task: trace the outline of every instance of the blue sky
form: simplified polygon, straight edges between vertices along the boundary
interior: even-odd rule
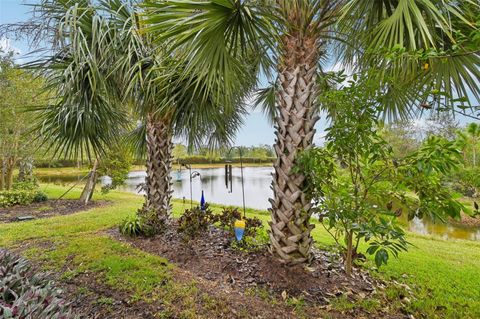
[[[268,122],[262,113],[258,110],[254,110],[244,119],[244,125],[238,132],[235,143],[237,145],[245,145],[274,144],[274,132],[273,128]],[[17,22],[27,20],[31,15],[31,7],[23,4],[35,2],[35,0],[0,0],[0,24]],[[28,45],[24,40],[8,39],[0,39],[0,47],[12,49],[18,52],[17,59],[20,63],[29,51]],[[315,141],[319,143],[323,134],[322,128],[324,128],[326,124],[324,120],[320,120],[316,126],[317,130]],[[464,118],[457,118],[462,123],[468,122],[472,121]]]

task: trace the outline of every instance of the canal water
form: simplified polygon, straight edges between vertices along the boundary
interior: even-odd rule
[[[192,172],[199,172],[198,176],[192,179],[192,197],[194,201],[200,201],[202,190],[207,202],[237,206],[242,207],[242,195],[241,172],[239,167],[233,167],[232,189],[225,187],[225,168],[192,169]],[[268,199],[272,197],[273,193],[270,187],[272,178],[273,167],[244,167],[245,193],[245,205],[252,208],[265,210],[270,207]],[[440,223],[427,220],[414,219],[408,223],[408,229],[413,232],[425,235],[434,235],[446,239],[454,238],[480,241],[480,228],[466,227]],[[186,169],[172,171],[173,197],[183,199],[188,204],[190,200],[190,171]],[[143,183],[146,175],[145,171],[131,171],[124,186],[120,186],[120,190],[136,193],[142,193],[136,186]],[[73,178],[52,177],[46,178],[39,177],[40,181],[46,182],[73,183],[77,179]],[[102,184],[108,184],[110,181],[109,177],[101,177]]]

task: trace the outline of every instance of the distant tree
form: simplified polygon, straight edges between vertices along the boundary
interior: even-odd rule
[[[457,132],[460,127],[460,125],[451,112],[440,112],[433,114],[427,119],[424,131],[425,137],[434,136],[439,136],[447,139],[451,141],[455,139]]]
[[[188,156],[188,151],[186,146],[180,143],[178,143],[174,145],[172,153],[173,158],[176,160],[184,158],[187,156]]]
[[[133,157],[131,151],[129,147],[126,143],[119,142],[114,145],[110,146],[106,153],[101,158],[99,162],[98,169],[98,174],[101,176],[109,176],[111,179],[111,183],[108,185],[102,187],[102,192],[107,192],[118,187],[119,186],[123,185],[128,177],[133,161]]]
[[[385,125],[379,133],[386,142],[392,147],[394,156],[397,157],[402,157],[408,155],[417,150],[420,144],[419,140],[417,138],[417,129],[412,121],[399,121],[389,124]]]
[[[43,83],[41,79],[26,71],[18,68],[13,61],[13,54],[0,52],[0,152],[0,189],[11,189],[13,182],[13,172],[18,163],[22,162],[21,168],[22,176],[30,175],[30,169],[32,166],[31,159],[36,147],[34,139],[30,132],[32,122],[31,113],[26,112],[27,109],[47,103],[45,94],[40,94]]]
[[[479,146],[480,140],[480,126],[476,123],[470,123],[464,130],[458,131],[457,138],[457,143],[462,150],[464,155],[464,159],[466,164],[471,163],[473,167],[477,166],[477,154]]]

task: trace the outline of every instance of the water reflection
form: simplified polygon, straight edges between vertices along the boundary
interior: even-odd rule
[[[232,193],[225,187],[225,168],[194,169],[200,173],[200,177],[194,178],[192,182],[192,196],[194,201],[200,201],[201,191],[204,191],[206,201],[211,202],[242,207],[241,175],[240,168],[234,166],[233,170]],[[270,207],[268,200],[272,195],[272,191],[270,187],[273,171],[273,167],[244,167],[245,187],[245,199],[247,207],[265,210]],[[437,223],[427,220],[421,220],[416,218],[409,222],[409,230],[413,232],[425,235],[435,235],[444,239],[453,238],[459,239],[476,240],[480,241],[480,228],[463,227],[447,224]],[[184,169],[180,171],[172,171],[173,197],[178,198],[184,198],[189,202],[190,196],[189,170]],[[143,183],[146,175],[145,171],[134,171],[130,173],[125,185],[120,188],[121,190],[138,193],[137,185]],[[43,182],[56,183],[73,183],[79,180],[83,176],[75,177],[65,177],[59,176],[57,177],[38,178]],[[109,177],[101,177],[102,184],[108,184],[110,181]]]

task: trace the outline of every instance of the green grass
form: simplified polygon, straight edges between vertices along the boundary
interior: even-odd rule
[[[112,192],[106,195],[97,195],[96,198],[112,201],[112,205],[93,209],[75,214],[19,223],[0,224],[0,247],[10,247],[20,245],[27,248],[26,254],[30,257],[41,258],[53,269],[59,269],[66,259],[70,260],[77,267],[63,276],[74,276],[85,271],[92,271],[102,274],[104,280],[111,286],[131,291],[136,298],[150,298],[153,293],[159,294],[155,286],[163,282],[167,288],[163,289],[161,297],[175,305],[177,298],[184,298],[186,303],[193,303],[188,288],[176,286],[170,280],[172,267],[163,258],[145,253],[112,239],[104,231],[119,224],[124,218],[133,214],[143,201],[142,197],[127,193]],[[388,265],[380,269],[378,275],[406,283],[412,287],[416,296],[407,308],[418,317],[433,318],[480,318],[480,242],[457,240],[445,240],[408,233],[408,240],[413,244],[408,253],[401,254],[399,259],[391,259]],[[330,245],[333,241],[318,223],[312,234],[319,245]],[[41,185],[50,198],[56,198],[65,191],[64,187],[52,185]],[[190,204],[177,200],[173,200],[173,215],[178,216]],[[249,209],[247,215],[256,216],[266,222],[270,219],[268,212]],[[79,196],[80,189],[75,188],[66,198],[75,198]],[[210,205],[215,210],[220,210],[220,205]],[[339,301],[339,307],[350,307]],[[48,242],[52,245],[41,246],[41,242]],[[54,245],[55,249],[44,248]],[[172,291],[168,296],[165,291]]]
[[[166,259],[148,254],[112,239],[109,235],[101,232],[120,223],[123,218],[132,214],[141,203],[141,198],[137,196],[112,192],[106,196],[98,196],[114,202],[111,206],[92,209],[67,216],[61,216],[20,223],[0,224],[0,246],[5,247],[14,246],[22,244],[26,257],[40,259],[48,270],[61,269],[67,259],[75,268],[64,273],[63,277],[67,279],[84,272],[95,272],[100,274],[108,285],[120,289],[131,291],[134,297],[140,297],[153,292],[158,285],[169,280],[171,268]],[[44,188],[50,198],[57,198],[66,190],[59,186],[48,185]],[[75,188],[66,198],[78,198],[80,190]]]
[[[74,177],[87,174],[89,171],[88,167],[83,167],[79,168],[75,167],[61,167],[59,168],[36,168],[35,170],[35,174],[44,177],[49,177],[47,176],[53,177],[57,177],[74,176]]]

